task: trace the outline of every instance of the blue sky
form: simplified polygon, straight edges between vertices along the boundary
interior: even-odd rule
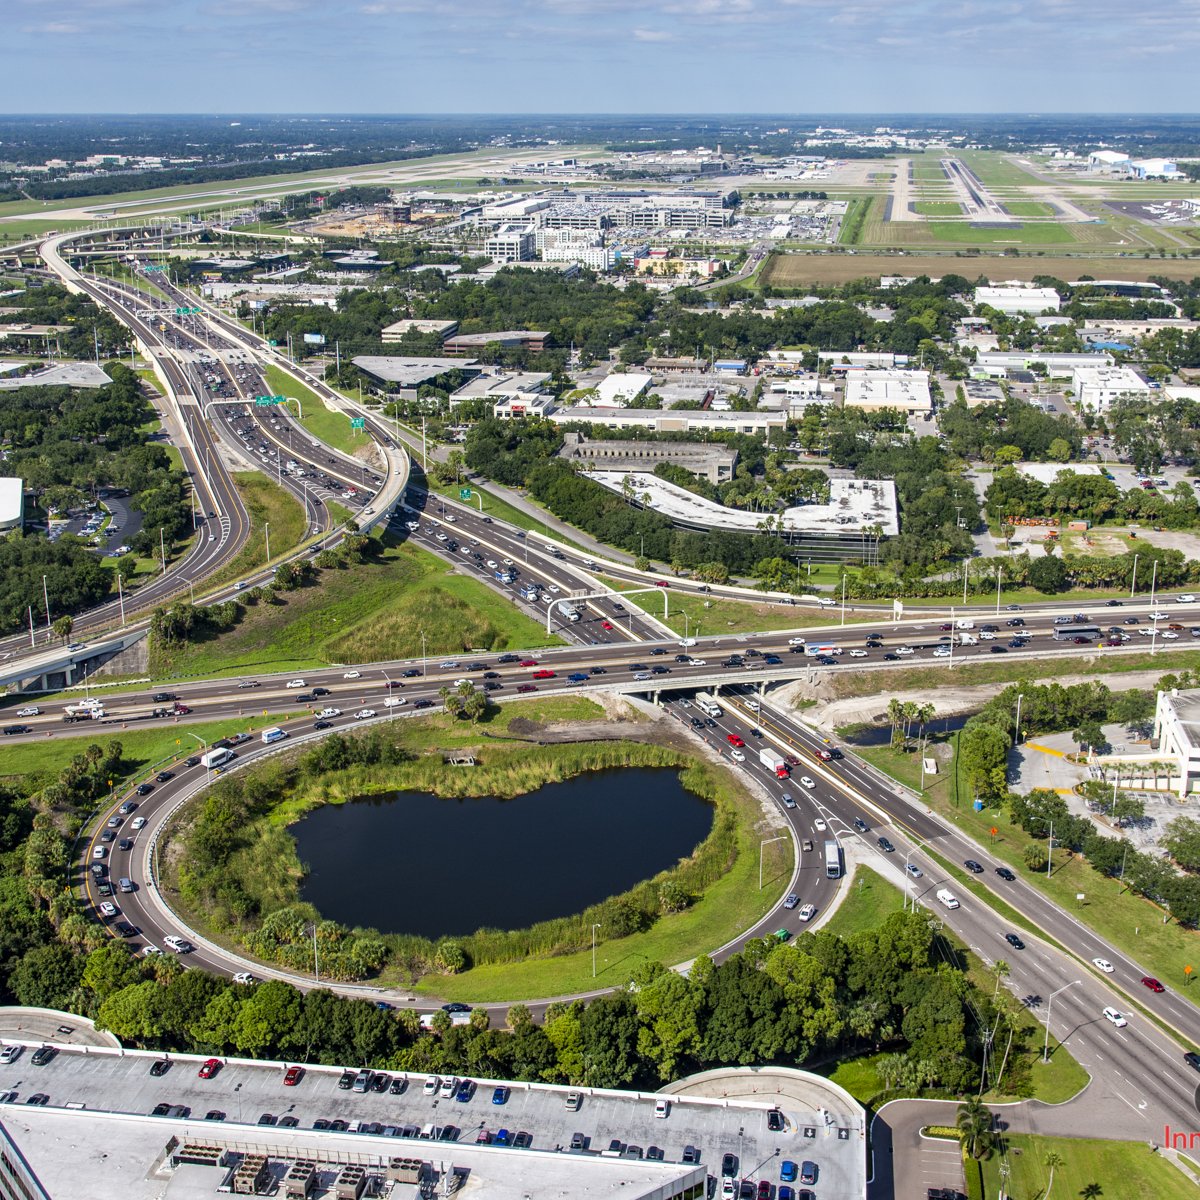
[[[4,0],[6,45],[0,110],[12,112],[911,112],[1193,111],[1197,98],[1192,82],[1200,34],[1200,0],[703,0]]]

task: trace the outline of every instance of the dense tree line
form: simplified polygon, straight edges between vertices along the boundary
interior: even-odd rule
[[[57,346],[65,356],[90,361],[98,352],[101,357],[119,356],[128,352],[132,341],[129,330],[85,295],[70,293],[58,283],[47,283],[37,287],[28,286],[18,300],[8,299],[5,304],[12,306],[13,311],[0,311],[0,325],[24,324],[68,326],[66,330],[56,335]],[[35,337],[18,333],[17,337]],[[40,346],[42,335],[36,335]]]
[[[33,624],[39,627],[45,623],[44,595],[51,596],[52,618],[87,609],[105,600],[112,590],[113,579],[92,549],[79,538],[64,537],[53,543],[45,538],[13,532],[0,540],[0,632],[7,634],[28,627],[31,608]]]
[[[1070,416],[1046,413],[1023,399],[1011,398],[1002,402],[969,407],[963,400],[957,400],[943,407],[938,416],[938,428],[955,454],[965,459],[983,459],[987,461],[1017,461],[1001,451],[1014,447],[1021,459],[1033,461],[1067,461],[1078,456],[1082,445],[1082,430]]]

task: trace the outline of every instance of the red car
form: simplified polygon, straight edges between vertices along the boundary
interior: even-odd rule
[[[610,631],[614,628],[611,622],[605,620],[600,623],[603,630]]]
[[[556,674],[554,671],[547,669],[542,669],[534,672],[532,676],[533,679],[549,679],[554,678]]]
[[[519,693],[526,693],[535,692],[537,689],[536,685],[530,684],[520,684],[515,690]]]
[[[744,741],[738,734],[727,734],[727,742],[732,746],[739,748],[745,745]]]
[[[784,757],[786,762],[789,766],[796,767],[801,766],[801,761],[797,756],[790,754],[785,754]]]
[[[287,1068],[283,1080],[284,1086],[294,1086],[298,1084],[303,1075],[303,1067],[294,1065]]]
[[[1150,990],[1155,993],[1163,993],[1166,989],[1156,978],[1150,977],[1143,977],[1140,982]]]
[[[535,667],[539,665],[537,659],[525,659],[518,664],[522,667]]]
[[[205,1079],[209,1079],[215,1076],[219,1071],[221,1067],[221,1063],[219,1059],[215,1058],[208,1058],[201,1066],[198,1073],[200,1078]]]
[[[669,588],[670,584],[666,581],[660,580],[655,582],[655,586],[663,588]]]

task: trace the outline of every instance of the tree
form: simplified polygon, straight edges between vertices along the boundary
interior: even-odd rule
[[[64,615],[54,621],[52,627],[54,634],[65,644],[70,640],[74,626],[73,618],[69,615]]]
[[[1046,1200],[1049,1200],[1050,1195],[1053,1185],[1054,1177],[1056,1169],[1064,1165],[1064,1161],[1060,1155],[1055,1151],[1048,1152],[1043,1160],[1044,1165],[1048,1168],[1050,1173],[1046,1191]]]
[[[1062,438],[1055,438],[1050,444],[1045,455],[1050,461],[1064,463],[1070,461],[1073,451],[1069,442]]]
[[[108,1030],[124,1042],[136,1042],[143,1045],[158,1039],[163,1033],[162,1007],[163,989],[154,981],[148,980],[124,988],[110,996],[100,1007],[96,1020],[97,1027]]]
[[[959,763],[968,782],[976,793],[986,798],[993,798],[1003,793],[1006,783],[1006,770],[1009,741],[1008,735],[997,726],[980,721],[968,723],[959,736]]]
[[[1047,848],[1038,842],[1027,846],[1023,852],[1022,858],[1027,868],[1035,873],[1047,868]]]
[[[988,1153],[994,1144],[995,1138],[993,1131],[994,1115],[978,1097],[970,1097],[957,1109],[956,1124],[962,1138],[964,1147],[973,1158],[982,1158]]]
[[[1066,566],[1061,560],[1049,556],[1032,561],[1029,567],[1029,583],[1045,594],[1054,594],[1065,589],[1068,584],[1068,574]],[[1047,554],[1051,553],[1047,548]]]
[[[8,980],[8,987],[21,1005],[70,1010],[83,969],[83,960],[64,945],[52,943],[28,950],[10,974]]]

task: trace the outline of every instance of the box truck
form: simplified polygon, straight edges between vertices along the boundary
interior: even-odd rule
[[[764,748],[759,751],[760,763],[767,769],[774,772],[780,778],[787,778],[791,772],[784,757],[775,750],[768,748]]]

